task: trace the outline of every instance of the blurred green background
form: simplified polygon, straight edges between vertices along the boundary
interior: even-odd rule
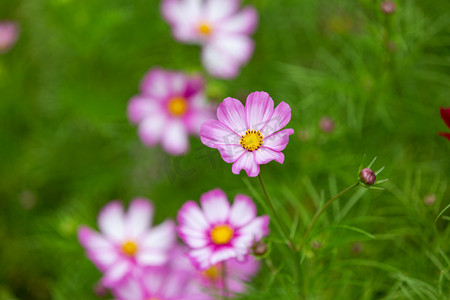
[[[261,272],[250,285],[246,299],[416,299],[450,299],[450,209],[435,221],[441,211],[449,204],[450,142],[436,133],[448,130],[439,116],[439,106],[450,106],[450,2],[446,0],[423,1],[398,0],[396,13],[389,15],[381,13],[379,1],[251,0],[244,3],[254,5],[260,13],[260,25],[255,35],[256,51],[250,63],[235,80],[225,81],[207,78],[207,91],[212,103],[229,96],[243,100],[254,90],[269,92],[276,104],[284,100],[292,106],[291,126],[296,132],[285,151],[286,159],[283,166],[273,162],[261,167],[270,194],[297,242],[320,204],[355,181],[361,161],[366,164],[378,155],[374,168],[387,167],[378,177],[390,179],[381,191],[359,189],[345,195],[320,219],[299,261],[293,259],[274,227],[268,241],[273,251],[263,262]],[[224,189],[231,199],[237,193],[247,193],[263,204],[257,179],[231,173],[231,166],[223,161],[216,150],[203,146],[197,138],[191,138],[191,151],[183,157],[170,157],[159,148],[149,149],[142,145],[126,116],[127,101],[138,92],[139,80],[153,66],[190,72],[201,71],[199,47],[176,43],[160,14],[158,0],[0,0],[0,19],[16,20],[20,24],[21,34],[15,47],[0,57],[0,299],[98,299],[92,289],[101,275],[86,258],[76,238],[76,229],[81,223],[96,227],[96,216],[100,208],[112,199],[128,201],[137,196],[149,197],[156,204],[156,222],[175,217],[178,209],[188,199],[198,200],[202,193],[216,187]],[[325,115],[335,121],[334,131],[326,133],[318,124]]]

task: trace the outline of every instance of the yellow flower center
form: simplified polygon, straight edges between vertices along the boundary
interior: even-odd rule
[[[198,32],[203,35],[207,36],[211,34],[212,30],[211,26],[208,23],[204,22],[202,23],[200,23],[197,27]]]
[[[215,265],[206,270],[201,272],[202,275],[207,279],[211,281],[217,281],[219,278],[221,274],[220,273],[219,265]]]
[[[168,103],[168,109],[170,113],[174,116],[178,117],[184,115],[187,109],[187,102],[185,98],[181,97],[173,97]]]
[[[249,151],[253,151],[258,149],[263,143],[263,137],[259,130],[258,131],[254,130],[247,130],[244,137],[244,135],[241,136],[240,143],[243,148]]]
[[[226,244],[232,239],[233,235],[233,229],[231,228],[227,225],[218,225],[213,228],[213,229],[210,234],[212,240],[215,244],[220,245]]]
[[[122,252],[127,255],[130,256],[134,256],[137,251],[137,245],[132,241],[126,241],[122,246]]]

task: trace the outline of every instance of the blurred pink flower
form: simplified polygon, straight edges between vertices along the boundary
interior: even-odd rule
[[[208,72],[215,77],[228,78],[232,78],[238,75],[241,66],[246,64],[250,59],[254,50],[254,42],[249,36],[255,31],[258,21],[258,16],[256,10],[251,7],[246,7],[239,11],[241,0],[164,0],[162,4],[162,13],[167,22],[172,26],[173,34],[177,40],[182,42],[203,45],[202,58],[203,64]]]
[[[7,51],[16,43],[19,33],[18,25],[14,22],[8,21],[4,21],[0,22],[0,53],[3,53]]]
[[[231,297],[237,293],[244,293],[246,289],[246,284],[259,270],[259,262],[255,260],[253,256],[246,256],[244,260],[240,261],[236,259],[231,259],[212,266],[208,269],[200,272],[200,281],[204,287],[205,287],[209,290],[221,291],[223,290],[224,286],[222,277],[223,272],[225,271],[226,288],[231,294],[226,296]],[[224,271],[223,268],[224,264],[226,269]]]
[[[170,72],[155,68],[149,71],[142,80],[140,88],[141,94],[132,98],[128,105],[128,116],[131,122],[138,125],[138,133],[143,143],[150,147],[154,146],[158,143],[161,142],[164,149],[170,154],[177,155],[184,153],[188,150],[189,146],[188,134],[193,134],[198,135],[202,122],[212,117],[212,112],[206,101],[204,94],[204,84],[201,77],[191,77],[179,72]]]
[[[124,213],[123,205],[118,201],[111,202],[104,207],[99,214],[98,219],[98,223],[101,233],[100,234],[85,226],[81,226],[78,231],[79,241],[86,250],[89,258],[104,274],[102,280],[102,284],[107,287],[113,286],[130,274],[140,273],[141,267],[147,266],[157,266],[165,264],[168,259],[168,251],[173,245],[176,237],[174,221],[167,221],[155,227],[150,228],[153,217],[153,206],[148,200],[139,198],[132,201],[130,205],[127,213]]]
[[[147,300],[151,299],[164,300],[212,300],[213,298],[202,292],[196,278],[197,272],[192,266],[189,260],[184,257],[184,249],[180,246],[176,246],[172,249],[170,259],[164,266],[158,267],[147,267],[140,276],[129,276],[113,289],[113,293],[117,300]]]
[[[178,213],[178,233],[182,240],[187,244],[190,249],[188,255],[197,269],[201,270],[205,270],[218,263],[233,258],[237,258],[241,260],[247,255],[252,244],[268,234],[269,216],[256,217],[256,207],[252,200],[247,196],[243,195],[237,195],[231,208],[227,198],[223,191],[219,189],[215,189],[202,195],[200,200],[202,209],[193,201],[189,201],[184,204]]]
[[[293,129],[280,130],[285,127],[290,120],[291,116],[291,110],[288,104],[281,102],[274,110],[274,103],[271,97],[266,92],[254,92],[248,96],[245,108],[239,100],[231,98],[227,98],[218,106],[217,113],[218,120],[209,120],[203,123],[200,132],[201,140],[206,146],[218,149],[225,162],[229,163],[233,163],[232,170],[233,174],[239,174],[242,169],[246,171],[248,176],[253,177],[257,176],[260,171],[259,164],[265,164],[273,160],[278,161],[281,165],[284,161],[284,156],[281,151],[285,149],[289,141],[289,135],[295,133]]]

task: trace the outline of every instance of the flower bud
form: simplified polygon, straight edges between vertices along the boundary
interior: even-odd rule
[[[330,117],[326,116],[320,119],[319,125],[322,131],[326,133],[330,133],[334,130],[335,126],[335,122]]]
[[[393,14],[396,10],[396,6],[394,2],[392,1],[383,1],[380,7],[382,12],[386,14]]]
[[[253,252],[254,255],[258,256],[262,256],[266,253],[268,248],[266,243],[259,241],[254,243],[252,248]]]
[[[372,185],[374,184],[376,180],[376,176],[374,172],[369,168],[365,168],[361,170],[360,175],[360,181],[365,184],[368,185]]]

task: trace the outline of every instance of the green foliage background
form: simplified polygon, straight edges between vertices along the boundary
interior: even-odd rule
[[[443,0],[425,1],[397,0],[397,12],[389,16],[380,11],[380,1],[253,0],[244,2],[254,5],[260,13],[260,26],[254,37],[257,45],[254,57],[238,78],[230,81],[208,79],[208,96],[217,103],[227,96],[243,99],[256,89],[269,92],[275,102],[286,101],[292,108],[291,126],[296,132],[285,151],[286,159],[283,166],[273,162],[262,167],[262,173],[277,208],[298,243],[315,212],[326,200],[356,180],[359,165],[379,156],[374,168],[386,166],[379,178],[390,178],[381,191],[358,188],[339,199],[320,220],[299,257],[293,256],[274,227],[268,241],[272,250],[263,263],[263,269],[250,285],[246,299],[450,299],[450,210],[437,217],[449,204],[450,142],[436,134],[447,129],[439,116],[439,106],[450,106],[450,2]],[[190,71],[201,71],[199,47],[176,43],[159,12],[159,0],[1,0],[0,19],[16,19],[21,25],[20,39],[13,49],[0,57],[0,299],[84,299],[97,299],[92,288],[101,275],[85,257],[76,237],[76,229],[81,223],[96,227],[96,216],[100,208],[112,199],[128,201],[137,196],[149,197],[156,204],[156,222],[175,217],[179,207],[188,199],[198,200],[202,193],[216,187],[224,189],[231,199],[236,193],[246,193],[258,200],[260,213],[264,213],[264,203],[257,179],[231,173],[231,166],[221,160],[217,151],[203,146],[196,137],[191,139],[191,151],[183,157],[169,157],[160,148],[146,149],[125,116],[128,99],[138,92],[137,86],[144,73],[153,66]],[[326,114],[336,121],[336,129],[328,134],[320,130],[318,122]],[[425,195],[436,195],[434,205],[424,204]]]

